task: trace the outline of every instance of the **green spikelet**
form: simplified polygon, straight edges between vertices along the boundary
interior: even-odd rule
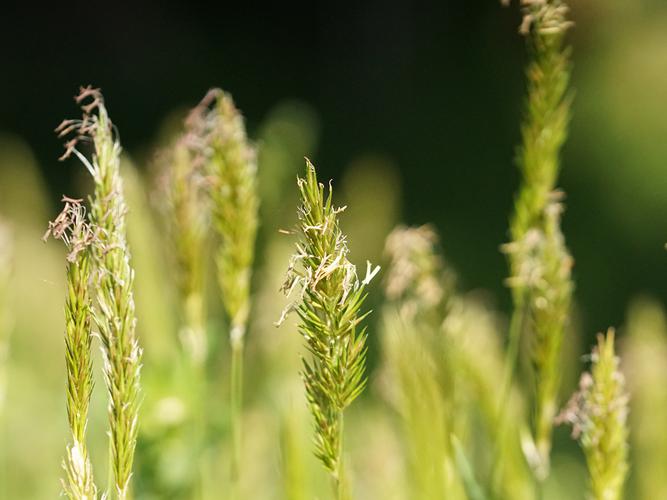
[[[511,275],[507,283],[512,287],[514,307],[508,352],[508,364],[503,393],[509,389],[519,347],[519,338],[525,332],[529,337],[535,398],[533,422],[533,437],[535,453],[528,457],[539,480],[548,476],[553,420],[558,405],[557,398],[559,386],[558,361],[569,312],[573,286],[571,278],[572,260],[565,245],[560,226],[561,194],[555,190],[560,164],[560,152],[567,134],[571,100],[567,93],[570,73],[569,50],[565,48],[563,38],[570,24],[565,17],[569,8],[560,0],[522,0],[524,20],[520,30],[528,39],[532,59],[527,70],[528,94],[522,129],[522,141],[518,154],[518,162],[522,177],[522,184],[515,203],[515,210],[510,223],[511,243],[503,247],[508,255]]]
[[[188,120],[192,135],[201,141],[201,153],[210,184],[211,212],[213,226],[220,240],[216,250],[216,261],[218,268],[218,279],[222,294],[222,300],[231,324],[230,334],[232,345],[243,343],[250,307],[250,293],[251,275],[258,222],[257,170],[256,151],[247,139],[243,117],[235,106],[231,96],[219,89],[213,89],[192,112]]]
[[[68,447],[63,466],[66,476],[62,483],[65,494],[72,500],[92,500],[98,498],[86,442],[86,432],[88,420],[88,412],[93,385],[93,369],[91,353],[92,329],[92,300],[89,292],[90,282],[92,276],[90,246],[95,238],[86,221],[85,209],[80,205],[80,200],[64,198],[65,206],[62,212],[49,226],[45,239],[50,235],[64,241],[68,250],[66,275],[67,287],[67,296],[65,306],[65,336],[67,384],[67,413],[72,442]]]
[[[218,238],[215,256],[222,299],[229,321],[230,342],[232,348],[231,371],[231,411],[232,445],[233,450],[231,463],[232,497],[237,494],[241,457],[241,420],[243,385],[243,348],[251,304],[250,295],[258,221],[259,199],[257,193],[257,157],[255,149],[248,140],[242,115],[236,107],[230,95],[219,89],[212,89],[191,113],[188,120],[191,136],[200,142],[200,153],[209,182],[212,224]]]
[[[557,421],[570,423],[573,427],[572,436],[579,440],[585,455],[590,477],[590,497],[595,500],[619,500],[623,498],[623,488],[628,471],[628,397],[626,393],[624,376],[619,369],[619,359],[616,355],[614,345],[615,337],[613,329],[609,329],[606,335],[598,334],[598,343],[591,354],[592,366],[590,373],[584,373],[581,378],[579,391],[572,397],[567,407],[558,417]]]
[[[195,140],[189,129],[183,136],[179,137],[171,147],[162,154],[160,163],[163,170],[160,179],[160,206],[167,220],[169,239],[172,245],[178,276],[178,284],[182,307],[182,327],[179,336],[184,349],[196,367],[206,361],[208,348],[205,323],[206,317],[203,290],[205,254],[208,224],[208,207],[205,200],[204,191],[206,183],[201,157],[196,150]]]
[[[102,344],[105,380],[109,394],[110,454],[115,486],[115,493],[119,499],[124,500],[130,497],[130,481],[137,436],[140,387],[141,352],[136,335],[136,321],[133,294],[134,271],[130,264],[130,254],[126,239],[126,208],[120,171],[120,146],[107,113],[101,92],[90,87],[82,88],[75,100],[82,105],[84,115],[82,121],[66,120],[56,130],[62,136],[76,130],[79,135],[67,144],[63,159],[73,153],[79,157],[94,178],[94,194],[91,200],[90,219],[98,233],[92,252],[95,268],[96,305],[94,318]],[[91,138],[94,150],[91,162],[76,150],[77,141],[84,137]]]
[[[306,341],[306,346],[311,356],[303,361],[303,375],[308,403],[315,422],[315,453],[335,480],[339,497],[343,494],[342,440],[344,411],[365,388],[366,328],[358,326],[368,313],[362,313],[361,308],[366,296],[365,287],[379,270],[368,263],[366,276],[362,282],[358,279],[355,267],[349,261],[346,239],[339,226],[338,215],[343,209],[333,207],[331,187],[327,196],[324,185],[318,182],[314,166],[307,161],[306,177],[297,179],[302,203],[298,212],[300,241],[290,264],[283,289],[288,296],[297,289],[301,289],[300,298],[288,309],[295,309],[299,317],[299,331]]]

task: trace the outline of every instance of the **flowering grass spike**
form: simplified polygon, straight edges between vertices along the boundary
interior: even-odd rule
[[[591,355],[592,364],[591,373],[585,372],[581,377],[579,391],[572,397],[566,408],[559,416],[557,421],[572,424],[572,437],[578,439],[584,451],[589,472],[591,498],[595,500],[619,500],[623,498],[623,488],[628,471],[628,436],[629,432],[627,423],[628,411],[628,396],[625,389],[625,379],[619,368],[619,359],[615,353],[615,335],[613,329],[609,329],[606,335],[598,334],[598,342]]]
[[[355,267],[349,260],[346,239],[339,226],[338,214],[345,209],[333,207],[332,188],[326,195],[324,185],[318,182],[314,166],[308,160],[305,178],[297,179],[302,202],[298,212],[300,241],[296,244],[297,252],[292,258],[283,289],[288,296],[297,289],[301,289],[299,300],[289,307],[295,309],[300,320],[298,328],[306,343],[311,358],[304,359],[302,373],[309,407],[315,422],[315,454],[334,478],[339,498],[344,496],[342,457],[343,420],[344,411],[365,388],[366,328],[359,325],[369,312],[360,312],[366,295],[365,287],[379,270],[368,263],[366,277],[360,282]]]
[[[243,351],[251,304],[250,296],[252,269],[255,253],[255,243],[258,224],[257,165],[255,149],[248,140],[242,115],[236,107],[230,95],[219,89],[212,89],[191,113],[187,121],[191,140],[199,143],[199,150],[209,182],[212,225],[219,239],[215,256],[223,304],[229,320],[229,331],[232,350],[231,369],[231,410],[232,444],[231,478],[233,488],[237,489],[241,457],[241,422],[243,383]]]
[[[60,215],[50,224],[44,239],[51,235],[55,238],[62,239],[68,248],[67,263],[67,297],[65,307],[65,334],[67,385],[67,415],[73,443],[68,446],[63,466],[67,478],[62,481],[64,492],[70,500],[92,500],[97,498],[97,489],[95,485],[86,442],[86,433],[88,421],[88,412],[93,385],[93,366],[91,352],[92,330],[92,299],[90,293],[90,283],[92,276],[92,269],[90,247],[94,239],[94,234],[86,220],[85,211],[79,200],[64,198],[65,206]]]
[[[130,254],[126,237],[126,207],[120,170],[120,145],[109,117],[100,90],[89,87],[82,88],[76,99],[84,112],[82,120],[65,120],[56,130],[61,137],[76,131],[76,137],[67,143],[63,159],[74,152],[94,178],[94,194],[91,200],[90,220],[97,230],[96,242],[92,247],[95,270],[96,303],[94,318],[102,344],[105,380],[109,395],[110,451],[116,496],[121,500],[130,498],[130,482],[138,429],[138,415],[140,391],[141,350],[136,334],[136,320],[133,293],[134,271],[130,264]],[[91,141],[94,151],[91,162],[75,148],[80,141]]]
[[[560,382],[558,366],[564,332],[568,317],[573,287],[571,276],[572,260],[565,245],[560,226],[562,194],[555,189],[560,166],[560,152],[567,135],[571,100],[568,93],[570,71],[569,50],[564,47],[564,36],[571,23],[565,18],[569,8],[562,0],[522,0],[524,19],[520,31],[527,37],[532,55],[527,71],[528,95],[521,133],[522,141],[518,154],[518,162],[522,177],[522,184],[516,200],[514,213],[510,223],[511,242],[504,247],[509,259],[511,277],[507,280],[513,291],[514,310],[510,330],[507,370],[502,393],[507,393],[518,354],[521,334],[528,333],[532,365],[534,393],[533,444],[525,449],[535,449],[528,457],[538,479],[542,480],[548,475],[551,438]]]

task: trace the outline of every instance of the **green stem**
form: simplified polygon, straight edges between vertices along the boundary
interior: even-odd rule
[[[206,399],[207,382],[206,378],[207,340],[204,303],[200,293],[193,292],[186,295],[184,312],[186,331],[190,338],[184,338],[183,350],[186,366],[189,370],[191,393],[191,405],[193,409],[192,430],[192,447],[194,455],[196,474],[194,479],[193,490],[194,498],[203,500],[205,496],[205,472],[207,465],[204,454],[206,443],[207,424]]]
[[[511,317],[508,338],[508,345],[505,359],[503,380],[501,388],[500,411],[501,418],[507,413],[509,402],[512,384],[518,362],[520,342],[525,323],[527,312],[524,299],[515,300],[515,305]]]
[[[231,372],[231,423],[232,445],[231,468],[231,480],[232,498],[238,498],[241,459],[242,419],[243,377],[243,338],[241,336],[232,339]],[[238,327],[232,326],[233,329]]]
[[[334,485],[336,500],[346,500],[347,496],[346,493],[344,473],[343,452],[344,422],[344,415],[341,410],[338,415],[338,432],[339,436],[338,441],[339,445],[337,453],[337,465],[334,477]]]
[[[507,437],[507,429],[510,406],[511,392],[515,373],[518,362],[520,344],[522,333],[524,329],[527,313],[527,309],[525,306],[525,300],[521,294],[515,302],[510,322],[508,337],[508,345],[505,358],[503,379],[501,388],[498,411],[498,437],[494,445],[495,464],[493,480],[494,490],[498,490],[499,482],[502,478],[500,471],[502,467],[501,460],[501,449],[505,442]]]

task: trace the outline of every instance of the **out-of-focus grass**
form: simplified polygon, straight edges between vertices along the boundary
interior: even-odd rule
[[[14,261],[12,295],[14,324],[10,345],[7,395],[3,434],[6,438],[1,451],[7,469],[5,490],[9,498],[51,498],[57,496],[59,491],[60,462],[66,440],[66,424],[64,398],[64,384],[65,378],[63,344],[64,250],[55,241],[45,245],[40,239],[51,216],[47,194],[33,157],[27,145],[12,137],[2,137],[0,141],[0,213],[12,223],[14,243]]]

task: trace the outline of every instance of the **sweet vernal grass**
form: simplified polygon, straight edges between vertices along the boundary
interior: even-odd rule
[[[300,320],[298,328],[306,342],[309,358],[303,360],[303,378],[310,410],[315,422],[315,454],[329,472],[334,482],[337,498],[347,498],[347,489],[343,476],[343,431],[344,411],[364,389],[366,382],[365,370],[367,329],[359,324],[369,314],[361,311],[366,296],[365,287],[379,270],[368,263],[366,276],[362,282],[358,279],[355,267],[349,260],[346,239],[339,226],[338,214],[344,209],[334,207],[331,186],[327,195],[324,185],[318,182],[314,166],[308,161],[305,178],[298,178],[301,205],[298,211],[298,232],[300,239],[296,246],[297,250],[290,263],[283,289],[288,296],[299,289],[299,297],[286,311],[295,310]]]
[[[615,335],[613,329],[609,329],[606,335],[599,334],[597,344],[591,354],[592,367],[590,372],[584,373],[581,378],[579,390],[572,398],[557,420],[571,424],[573,428],[572,434],[579,442],[584,451],[589,473],[590,497],[594,500],[621,500],[623,496],[623,489],[628,471],[628,397],[625,387],[625,379],[619,368],[620,361],[615,352]]]
[[[134,272],[130,264],[130,254],[126,239],[126,212],[120,168],[120,146],[105,107],[101,92],[90,87],[82,88],[76,99],[84,112],[82,120],[66,120],[56,129],[61,137],[75,132],[76,137],[67,143],[64,158],[73,153],[81,160],[93,177],[94,193],[90,201],[90,221],[96,228],[96,240],[92,248],[96,302],[93,316],[101,339],[104,364],[104,376],[109,395],[110,453],[110,467],[113,472],[109,487],[120,500],[131,497],[130,482],[138,428],[138,415],[140,391],[141,352],[136,335],[136,321],[133,294]],[[93,153],[90,161],[75,148],[83,140],[92,142]]]
[[[558,362],[569,310],[573,286],[571,276],[572,260],[565,245],[560,226],[561,194],[555,190],[560,164],[560,153],[567,134],[571,100],[568,91],[570,70],[569,49],[565,48],[564,37],[571,23],[566,18],[568,8],[562,0],[522,0],[524,19],[519,31],[527,37],[531,58],[527,71],[528,94],[521,132],[522,141],[518,151],[518,163],[522,178],[510,224],[511,242],[504,247],[508,257],[511,275],[507,283],[512,287],[514,308],[511,325],[503,393],[508,393],[517,360],[521,335],[527,334],[532,367],[534,392],[532,445],[525,447],[536,451],[527,455],[538,479],[542,480],[548,475],[553,419],[556,412],[559,385]]]
[[[243,351],[251,304],[250,295],[252,268],[254,261],[259,208],[256,151],[247,138],[242,115],[235,106],[231,96],[219,89],[213,89],[191,113],[187,121],[193,139],[199,143],[199,154],[207,176],[212,226],[218,238],[215,255],[222,300],[228,318],[231,349],[231,411],[232,442],[231,477],[234,496],[238,486],[241,460],[243,372]]]
[[[414,228],[398,227],[386,238],[385,251],[388,263],[385,285],[386,304],[383,311],[383,345],[385,372],[385,383],[390,401],[401,416],[410,482],[411,497],[418,499],[443,498],[465,498],[463,486],[454,466],[455,460],[449,437],[458,431],[455,414],[458,410],[448,363],[452,352],[447,346],[443,325],[450,311],[453,288],[452,276],[445,270],[441,257],[436,253],[437,235],[429,226]]]
[[[67,379],[67,413],[71,442],[68,446],[63,466],[66,476],[62,481],[63,489],[67,497],[72,500],[92,500],[97,498],[97,490],[94,479],[86,441],[89,408],[93,385],[93,369],[91,349],[92,333],[92,300],[90,292],[90,282],[92,278],[91,245],[94,240],[94,234],[86,220],[85,211],[79,200],[64,198],[65,206],[60,215],[50,224],[44,240],[50,235],[64,242],[68,251],[66,273],[67,298],[65,304],[65,355]]]
[[[208,210],[204,194],[206,183],[202,159],[197,147],[197,139],[190,130],[186,130],[173,144],[160,155],[160,163],[161,171],[159,191],[160,199],[159,204],[165,216],[170,241],[172,245],[177,273],[179,295],[182,311],[182,326],[179,337],[182,345],[194,366],[201,366],[207,360],[208,344],[206,333],[206,316],[203,292],[208,222]]]
[[[200,138],[195,124],[187,119],[184,131],[164,150],[159,155],[158,165],[160,169],[158,192],[158,204],[164,217],[177,276],[177,285],[180,310],[180,322],[179,337],[183,359],[188,375],[188,397],[192,414],[190,444],[195,453],[196,460],[193,467],[199,478],[192,484],[194,492],[203,488],[205,438],[208,431],[208,421],[206,399],[207,384],[206,375],[209,347],[206,325],[205,277],[209,236],[210,219],[206,193],[207,183]],[[200,498],[203,492],[199,491]]]
[[[398,227],[386,238],[385,253],[389,262],[385,282],[386,304],[383,309],[383,343],[384,358],[383,386],[392,404],[402,417],[413,498],[478,497],[530,499],[530,483],[518,445],[517,434],[499,430],[500,419],[498,382],[502,377],[502,357],[493,316],[479,300],[457,293],[453,275],[438,251],[438,237],[429,225],[411,228]],[[491,471],[486,460],[493,457],[470,453],[473,449],[498,449],[498,460],[502,465]],[[516,391],[512,391],[508,411],[515,425],[520,421],[521,402]]]

